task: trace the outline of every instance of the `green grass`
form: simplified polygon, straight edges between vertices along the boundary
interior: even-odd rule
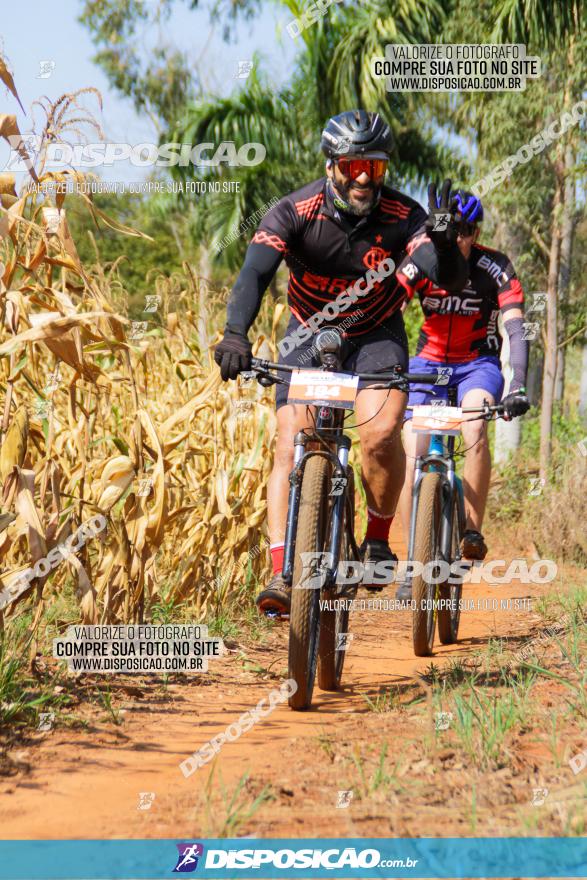
[[[109,685],[107,683],[104,689],[98,688],[96,692],[98,701],[107,712],[107,716],[115,725],[120,726],[123,722],[123,716],[119,710],[114,705],[112,701],[112,696]]]
[[[454,693],[454,711],[453,729],[456,737],[471,760],[486,770],[491,764],[506,765],[507,757],[504,748],[508,733],[523,726],[528,716],[527,702],[514,692],[496,693],[488,696],[474,688],[469,695]]]
[[[399,692],[397,687],[384,689],[379,692],[373,700],[366,694],[361,694],[371,712],[382,713],[394,711],[398,709],[399,705]]]
[[[388,750],[388,744],[385,740],[382,745],[374,767],[368,773],[364,760],[356,748],[351,757],[358,781],[356,785],[349,787],[358,795],[359,799],[367,799],[380,790],[397,789],[401,789],[401,784],[397,774],[402,762],[402,756],[398,756],[392,768],[388,766],[387,754]]]
[[[434,729],[436,742],[440,738],[460,746],[472,762],[484,770],[495,764],[506,763],[507,753],[505,748],[509,734],[526,723],[530,709],[530,696],[537,674],[528,670],[514,675],[502,669],[495,672],[486,671],[483,675],[478,671],[467,672],[460,664],[450,668],[442,675],[437,676],[433,685],[433,703],[437,711],[451,712],[453,717],[447,730]],[[490,650],[490,656],[501,655],[501,645],[498,652]]]
[[[562,732],[561,722],[567,718],[587,730],[587,630],[582,612],[587,591],[583,585],[577,585],[566,595],[552,593],[542,598],[541,614],[551,627],[563,621],[563,614],[569,614],[565,629],[548,631],[542,627],[522,645],[508,650],[507,641],[501,638],[491,639],[484,650],[476,654],[475,668],[469,669],[457,658],[441,669],[431,664],[424,677],[431,684],[434,709],[454,713],[449,729],[436,732],[436,740],[459,749],[482,771],[506,765],[510,762],[509,744],[516,735],[531,727],[542,730],[556,768],[561,768],[560,739]],[[545,678],[563,685],[567,692],[562,709],[545,711],[535,694],[537,684]],[[517,658],[521,649],[531,642],[536,653],[526,658]],[[552,662],[544,659],[555,646],[561,658]],[[572,819],[574,829],[580,820],[576,817]]]
[[[48,705],[55,707],[63,702],[63,698],[53,695],[49,685],[41,685],[28,671],[28,658],[32,639],[24,630],[25,619],[10,627],[0,634],[0,726],[11,724],[19,726],[37,725],[39,720],[39,711]]]
[[[219,772],[216,778],[216,760],[212,766],[204,791],[203,812],[206,820],[201,824],[201,819],[198,815],[198,825],[203,827],[204,836],[212,838],[232,838],[241,833],[246,825],[263,805],[275,799],[271,787],[267,785],[255,796],[251,796],[246,789],[250,777],[248,773],[243,774],[232,791],[227,789]]]
[[[332,737],[324,730],[322,730],[316,739],[318,745],[325,753],[332,764],[334,760],[336,753]]]
[[[218,637],[224,639],[237,639],[240,634],[240,628],[238,623],[234,618],[229,609],[218,606],[206,617],[206,624],[208,627],[209,636],[214,637]]]
[[[587,720],[587,664],[585,658],[587,651],[587,629],[583,609],[587,603],[587,589],[582,585],[578,585],[566,595],[561,596],[549,594],[542,606],[545,616],[553,620],[553,626],[561,619],[563,614],[570,615],[565,629],[559,632],[553,629],[551,635],[536,642],[536,655],[521,660],[519,668],[536,677],[540,677],[556,681],[564,685],[568,690],[568,698],[566,702],[571,714],[583,721]],[[544,656],[545,648],[555,646],[559,649],[563,665],[568,668],[568,676],[545,666],[538,656]]]

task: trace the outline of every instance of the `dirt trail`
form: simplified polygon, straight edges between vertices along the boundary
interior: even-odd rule
[[[211,662],[209,678],[169,685],[166,699],[159,688],[159,701],[153,701],[153,686],[140,682],[141,696],[116,702],[126,710],[121,726],[93,717],[87,730],[63,729],[32,735],[24,748],[14,756],[27,770],[0,782],[0,824],[3,838],[65,838],[186,837],[202,834],[201,795],[210,771],[210,764],[185,780],[177,765],[264,696],[279,680],[243,668],[242,647],[219,662]],[[343,690],[333,695],[315,690],[315,711],[297,714],[282,706],[234,742],[223,745],[218,764],[226,790],[231,791],[246,770],[252,779],[246,787],[252,798],[268,783],[278,798],[262,810],[252,827],[259,836],[352,836],[367,833],[352,823],[351,811],[335,809],[338,790],[347,788],[341,763],[320,746],[320,737],[368,747],[371,735],[384,729],[391,742],[398,745],[410,737],[410,715],[370,713],[364,694],[373,696],[394,685],[410,690],[419,671],[484,646],[490,637],[530,635],[536,614],[520,612],[468,612],[461,615],[461,642],[450,647],[437,644],[434,658],[414,658],[411,645],[411,617],[409,612],[375,611],[351,615],[350,629],[354,636],[346,660]],[[287,627],[277,626],[264,647],[246,646],[244,650],[250,661],[282,677],[287,667]],[[499,588],[499,598],[528,596],[530,588],[516,584]],[[138,811],[139,791],[156,793],[151,810]],[[467,599],[488,596],[488,585],[467,587]],[[390,587],[380,597],[393,597]],[[401,823],[392,827],[401,833]]]

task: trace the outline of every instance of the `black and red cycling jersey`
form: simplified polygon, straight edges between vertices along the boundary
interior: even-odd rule
[[[321,178],[284,197],[265,215],[251,241],[242,270],[235,284],[227,308],[227,327],[245,334],[257,315],[263,294],[283,258],[289,268],[288,305],[296,319],[304,323],[387,258],[398,265],[407,253],[426,276],[449,287],[461,288],[466,276],[466,262],[455,247],[439,255],[423,229],[428,215],[416,201],[394,189],[383,186],[379,201],[369,215],[362,217],[350,215],[337,205],[336,195],[328,179]],[[344,323],[348,336],[361,336],[382,325],[401,307],[405,294],[394,273],[375,283],[373,288],[337,317],[327,321],[331,324]]]
[[[405,258],[397,273],[398,280],[406,290],[409,299],[418,293],[425,318],[418,340],[416,354],[428,360],[450,362],[467,362],[481,356],[491,355],[500,356],[501,338],[498,328],[499,312],[505,313],[511,308],[523,308],[524,296],[522,288],[509,257],[498,251],[476,244],[472,248],[468,262],[469,279],[461,292],[455,293],[435,285],[409,257]]]

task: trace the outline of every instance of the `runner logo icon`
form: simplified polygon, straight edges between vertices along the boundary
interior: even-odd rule
[[[199,858],[203,855],[204,849],[203,845],[199,843],[181,843],[176,845],[179,853],[177,863],[172,872],[185,873],[192,872],[196,870],[198,864]]]

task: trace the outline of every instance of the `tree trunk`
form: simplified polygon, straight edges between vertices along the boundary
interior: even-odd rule
[[[560,310],[559,319],[559,343],[565,338],[567,325],[567,311],[566,307],[569,294],[574,236],[576,221],[575,211],[576,203],[576,187],[574,178],[570,171],[576,165],[572,147],[568,145],[565,151],[565,170],[567,175],[564,187],[564,198],[561,222],[561,241],[559,291],[559,304]],[[565,370],[567,346],[562,346],[558,348],[557,363],[557,373],[555,391],[555,401],[562,401],[564,394]]]
[[[541,394],[541,383],[544,365],[544,359],[541,351],[531,362],[528,369],[527,386],[528,398],[532,406],[539,406]]]
[[[579,398],[579,416],[587,422],[587,332],[582,350],[582,359],[581,374]]]
[[[563,179],[562,157],[560,162],[556,162],[556,179],[552,213],[551,238],[549,261],[547,306],[547,322],[541,409],[540,434],[540,478],[547,481],[552,449],[552,421],[557,361],[558,331],[557,324],[558,310],[557,286],[560,264],[560,212],[563,196],[562,181]]]
[[[564,393],[564,383],[566,363],[566,352],[565,347],[559,347],[557,351],[557,359],[556,376],[554,394],[554,400],[558,403],[562,401]],[[564,330],[566,322],[562,317],[559,323],[562,327],[560,335],[564,337]]]

